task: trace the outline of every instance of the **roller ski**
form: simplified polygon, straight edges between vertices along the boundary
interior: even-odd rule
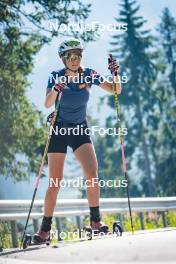
[[[106,225],[101,221],[97,222],[91,221],[90,226],[88,226],[83,229],[85,232],[88,240],[92,240],[94,237],[98,237],[107,236],[114,235],[114,234],[118,236],[122,236],[123,229],[121,224],[120,221],[117,221],[113,223],[112,230],[109,230],[109,227]]]
[[[26,234],[23,242],[23,249],[25,249],[29,247],[30,246],[45,245],[49,246],[51,242],[50,236],[50,232],[40,231],[39,231],[33,235],[29,234]]]

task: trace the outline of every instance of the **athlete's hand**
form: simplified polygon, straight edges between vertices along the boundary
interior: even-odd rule
[[[62,91],[65,85],[64,83],[57,83],[59,84],[55,84],[53,88],[54,91],[59,93],[60,92]]]
[[[117,62],[115,58],[112,57],[111,61],[108,62],[108,68],[111,72],[112,73],[116,75],[117,75],[119,67],[119,63]]]

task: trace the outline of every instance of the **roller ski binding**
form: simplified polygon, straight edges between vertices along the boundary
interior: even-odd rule
[[[114,222],[112,227],[112,231],[109,230],[109,227],[102,222],[97,222],[91,221],[91,222],[90,226],[85,227],[84,230],[86,233],[86,237],[87,235],[88,240],[92,240],[93,237],[98,237],[115,234],[118,236],[122,236],[123,229],[121,224],[120,221],[118,221]]]
[[[29,234],[26,234],[24,238],[23,245],[23,249],[25,249],[29,246],[39,245],[46,244],[48,246],[49,246],[51,241],[50,238],[50,232],[48,231],[49,232],[41,231],[41,230],[39,231],[35,234],[33,236]]]

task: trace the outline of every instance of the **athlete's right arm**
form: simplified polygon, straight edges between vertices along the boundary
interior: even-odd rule
[[[44,104],[46,108],[48,108],[52,106],[55,102],[58,92],[53,89],[53,90],[49,88],[47,88],[45,102]]]
[[[58,93],[60,93],[63,89],[65,85],[65,84],[59,81],[59,78],[60,76],[57,71],[52,71],[50,75],[48,81],[46,92],[46,96],[44,104],[46,108],[50,108],[53,104],[54,105],[57,98]]]

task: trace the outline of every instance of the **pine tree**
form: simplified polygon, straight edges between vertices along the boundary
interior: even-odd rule
[[[175,80],[176,44],[176,22],[174,18],[171,14],[168,8],[165,8],[158,29],[159,33],[157,40],[157,47],[159,48],[158,65],[159,72],[158,77],[155,93],[158,99],[158,107],[157,114],[155,114],[155,118],[157,121],[159,129],[153,132],[150,136],[150,141],[153,146],[152,150],[153,156],[155,162],[156,180],[157,192],[161,195],[165,195],[170,196],[176,194],[176,174],[175,176],[176,166],[175,162],[176,158],[176,134],[174,133],[176,125],[176,101],[175,92],[176,84]]]
[[[128,78],[128,82],[123,87],[123,91],[120,97],[120,102],[123,106],[122,111],[124,115],[124,119],[128,122],[128,130],[129,134],[125,141],[127,141],[126,152],[131,161],[134,156],[132,153],[136,154],[138,167],[143,171],[143,179],[141,183],[144,193],[149,196],[153,196],[155,193],[154,183],[152,175],[151,156],[148,137],[148,127],[151,121],[152,112],[154,109],[154,96],[153,91],[151,88],[155,79],[156,75],[155,67],[153,61],[154,53],[151,52],[153,38],[151,36],[149,31],[142,29],[146,21],[140,16],[138,16],[139,6],[135,0],[122,0],[119,16],[115,21],[119,23],[127,24],[127,30],[120,35],[114,35],[111,43],[114,48],[112,50],[114,56],[121,60],[122,68],[122,74],[126,74]],[[109,105],[114,108],[114,103],[113,98],[110,98]]]
[[[162,20],[159,26],[160,37],[160,41],[162,45],[165,57],[165,61],[169,67],[167,67],[169,80],[173,90],[174,90],[175,95],[176,97],[176,21],[174,17],[173,18],[168,8],[165,8],[163,11],[161,19]]]

